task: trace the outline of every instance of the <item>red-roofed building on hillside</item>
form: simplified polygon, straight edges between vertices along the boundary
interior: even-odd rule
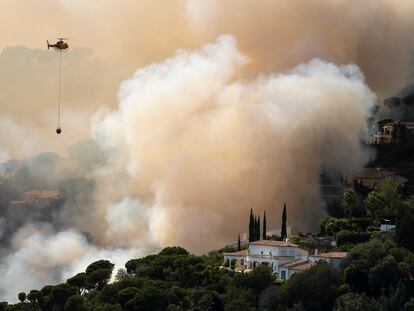
[[[30,204],[41,207],[41,206],[45,206],[49,204],[53,201],[58,199],[62,197],[59,191],[49,190],[32,190],[23,193],[23,200]]]
[[[344,179],[346,185],[352,186],[361,185],[367,188],[374,190],[379,190],[382,184],[389,181],[393,181],[403,185],[406,181],[406,179],[400,176],[395,172],[391,170],[384,168],[376,167],[378,168],[366,168],[361,172],[357,174],[353,175],[346,175]]]
[[[47,206],[54,201],[63,197],[59,191],[51,190],[30,190],[23,193],[20,200],[10,202],[10,208],[21,208],[29,205],[34,206],[40,208]]]

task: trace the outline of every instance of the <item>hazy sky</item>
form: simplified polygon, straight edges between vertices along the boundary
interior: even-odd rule
[[[173,55],[177,49],[199,48],[202,44],[215,40],[219,34],[231,34],[236,36],[240,50],[252,59],[241,73],[246,78],[254,77],[259,73],[272,73],[287,69],[316,57],[341,63],[353,62],[360,66],[370,87],[381,97],[397,90],[407,79],[412,41],[413,10],[414,4],[411,0],[370,0],[366,1],[346,0],[329,1],[323,0],[274,1],[270,0],[117,0],[1,0],[0,5],[0,82],[2,89],[0,96],[0,118],[6,114],[22,127],[21,132],[52,133],[55,126],[57,91],[57,54],[46,50],[46,41],[61,36],[70,37],[71,51],[64,55],[62,101],[64,133],[61,137],[48,137],[53,143],[49,145],[38,144],[44,137],[34,137],[37,141],[28,144],[39,146],[35,153],[49,146],[56,151],[64,149],[79,137],[89,137],[88,117],[103,105],[117,106],[117,90],[122,80],[128,79],[137,68]],[[22,156],[25,152],[12,151],[12,156]]]
[[[250,207],[257,213],[267,210],[269,228],[280,224],[280,210],[287,202],[289,222],[303,230],[312,230],[324,212],[321,207],[319,181],[322,168],[344,173],[361,169],[373,154],[359,143],[367,138],[366,120],[377,102],[399,90],[408,81],[413,43],[414,0],[65,0],[0,0],[0,162],[48,151],[62,154],[53,170],[39,174],[54,187],[66,180],[83,189],[78,178],[93,179],[95,187],[87,201],[66,202],[55,223],[29,223],[12,231],[9,244],[0,248],[0,298],[15,299],[17,292],[57,282],[83,269],[93,260],[109,257],[119,267],[132,257],[141,256],[167,245],[181,245],[198,254],[221,246],[236,239],[238,232],[246,232]],[[58,53],[46,49],[46,40],[52,41],[59,36],[69,37],[70,50],[63,55],[62,76],[62,135],[55,135],[58,90]],[[66,150],[81,138],[94,138],[72,146],[67,157]],[[51,154],[37,158],[43,164]],[[61,257],[62,244],[66,255]]]

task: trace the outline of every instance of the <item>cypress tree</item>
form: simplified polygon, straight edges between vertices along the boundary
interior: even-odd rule
[[[257,220],[255,215],[253,215],[253,219],[252,232],[252,242],[255,241],[256,241],[256,234]]]
[[[252,209],[251,209],[250,213],[249,226],[249,242],[252,242],[253,240],[254,234],[253,236],[253,231],[254,221]]]
[[[267,227],[266,220],[266,214],[264,210],[263,225],[263,230],[262,239],[265,240],[267,239],[266,232]]]
[[[285,203],[283,208],[282,215],[282,222],[281,235],[282,239],[286,238],[287,236],[287,218],[286,207],[286,203]]]
[[[254,242],[255,241],[256,233],[256,216],[253,214],[252,232],[252,240],[250,241]]]
[[[241,243],[240,238],[240,234],[238,234],[238,251],[242,250],[241,249]]]
[[[260,230],[260,214],[258,217],[257,223],[256,236],[256,240],[260,240],[261,231]]]

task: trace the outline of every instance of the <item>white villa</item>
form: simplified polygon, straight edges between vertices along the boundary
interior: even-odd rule
[[[305,270],[315,265],[318,261],[323,260],[335,267],[338,268],[341,262],[346,256],[346,252],[317,253],[309,257],[308,251],[295,244],[293,244],[288,241],[260,240],[250,243],[248,249],[231,253],[223,253],[225,261],[235,262],[238,269],[246,272],[250,271],[255,267],[259,265],[266,265],[270,266],[279,279],[284,280],[288,279],[296,272]]]

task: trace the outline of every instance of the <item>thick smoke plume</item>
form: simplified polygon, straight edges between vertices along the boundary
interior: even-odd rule
[[[129,249],[115,249],[107,250],[97,248],[89,243],[84,236],[74,229],[56,232],[46,225],[38,225],[36,226],[27,226],[18,231],[13,239],[11,250],[13,254],[5,257],[0,268],[0,272],[2,276],[1,284],[2,298],[11,301],[16,301],[16,292],[25,291],[72,277],[74,275],[80,271],[84,271],[86,266],[92,262],[104,258],[106,258],[117,264],[118,269],[128,260],[136,256],[141,256],[145,253],[135,250]]]
[[[129,195],[139,195],[152,201],[158,216],[154,221],[156,235],[163,245],[179,243],[195,251],[207,250],[222,245],[244,229],[244,222],[229,221],[245,216],[250,208],[270,211],[276,219],[283,202],[288,202],[291,223],[308,230],[320,216],[318,180],[322,167],[342,171],[360,168],[368,159],[359,142],[365,135],[364,121],[376,98],[366,85],[362,73],[355,65],[336,65],[316,59],[283,74],[263,75],[251,80],[237,80],[238,76],[249,60],[237,50],[234,37],[221,36],[216,43],[207,45],[197,52],[178,52],[173,59],[138,70],[133,77],[122,85],[119,94],[119,108],[100,117],[94,122],[96,139],[105,149],[117,151],[112,167],[126,169],[129,181],[125,186]],[[108,177],[120,174],[110,171]]]
[[[302,229],[309,229],[322,213],[319,204],[319,175],[322,168],[344,171],[360,167],[367,161],[369,155],[360,145],[366,134],[364,122],[376,98],[365,83],[362,73],[356,65],[339,65],[315,59],[282,74],[262,75],[248,80],[240,79],[241,73],[250,60],[237,49],[235,37],[222,35],[217,41],[193,52],[179,51],[174,57],[138,70],[133,77],[122,84],[119,93],[119,107],[115,110],[105,109],[97,113],[92,120],[94,141],[77,144],[69,149],[69,157],[65,159],[45,155],[26,162],[39,169],[39,163],[56,173],[49,176],[67,196],[66,205],[52,221],[53,227],[31,222],[16,233],[0,268],[7,276],[0,281],[0,287],[9,300],[19,290],[27,290],[38,285],[59,280],[73,272],[84,268],[89,260],[108,256],[120,264],[130,256],[137,256],[161,246],[179,244],[197,253],[218,247],[234,239],[235,232],[243,232],[248,209],[265,210],[275,218],[269,222],[275,226],[282,203],[287,202],[289,209],[289,222]],[[24,283],[14,281],[14,287],[9,287],[10,277],[24,274]],[[64,258],[58,249],[66,244]],[[40,251],[45,244],[48,252]]]
[[[56,221],[60,228],[69,227],[57,233],[40,225],[29,225],[18,231],[11,245],[11,254],[5,257],[0,268],[6,276],[22,274],[31,281],[8,288],[10,278],[4,277],[0,284],[8,297],[13,296],[18,288],[25,289],[56,280],[73,271],[88,259],[105,256],[127,258],[118,254],[139,255],[143,250],[165,245],[180,244],[197,253],[218,247],[233,239],[235,234],[244,230],[244,219],[249,209],[265,210],[276,218],[283,203],[288,202],[290,222],[303,229],[310,228],[320,215],[318,180],[322,167],[342,171],[362,166],[367,161],[367,154],[361,147],[360,141],[365,137],[364,121],[376,99],[365,83],[362,74],[356,65],[336,65],[317,59],[297,67],[283,74],[265,75],[242,81],[238,77],[250,60],[237,49],[235,38],[223,35],[214,43],[205,45],[201,50],[191,52],[179,51],[173,58],[138,70],[131,79],[121,84],[118,109],[100,111],[93,119],[94,148],[88,145],[73,146],[69,151],[70,158],[56,163],[57,177],[65,171],[82,171],[83,166],[90,167],[86,177],[96,180],[95,199],[80,209],[79,196],[68,202]],[[75,179],[73,185],[64,182],[62,190],[76,188],[80,181]],[[66,244],[64,259],[56,248]],[[48,252],[40,252],[40,245],[47,245]],[[104,159],[94,158],[99,153],[105,154]],[[81,232],[87,233],[87,240]]]
[[[299,229],[312,229],[323,212],[320,207],[319,176],[322,169],[342,172],[361,168],[371,156],[360,144],[366,137],[365,121],[377,99],[371,88],[381,97],[396,89],[407,77],[413,18],[412,1],[261,1],[238,0],[218,1],[107,1],[27,1],[27,10],[16,9],[13,1],[7,0],[0,3],[1,12],[6,12],[12,19],[0,18],[0,43],[1,47],[15,44],[14,37],[3,36],[2,30],[11,28],[16,20],[38,25],[30,38],[16,38],[32,48],[12,47],[0,53],[0,82],[3,88],[0,98],[0,162],[29,156],[44,151],[54,151],[60,154],[44,154],[18,162],[9,162],[0,169],[0,190],[16,200],[22,191],[36,187],[60,190],[66,198],[56,208],[19,215],[7,208],[5,197],[0,197],[0,274],[0,295],[2,299],[15,300],[17,292],[61,281],[84,268],[95,259],[108,258],[120,266],[128,259],[146,254],[167,245],[179,244],[198,254],[235,240],[237,232],[245,232],[249,209],[267,211],[269,227],[279,225],[281,206],[287,202],[289,222]],[[53,136],[56,103],[50,85],[56,82],[56,55],[48,55],[37,49],[47,29],[53,29],[50,38],[57,32],[76,38],[74,45],[90,46],[94,52],[73,49],[65,59],[64,71],[65,127],[63,136]],[[117,102],[111,98],[122,79]],[[94,19],[80,12],[94,12]],[[12,81],[25,81],[19,88]],[[141,68],[130,78],[126,78],[136,68]],[[135,28],[140,31],[136,36],[130,34]]]
[[[387,96],[407,81],[410,68],[409,64],[414,40],[412,31],[414,24],[413,14],[414,4],[411,0],[369,0],[365,1],[353,0],[326,1],[312,0],[291,1],[287,0],[274,1],[229,0],[188,0],[186,5],[188,18],[196,34],[211,38],[222,33],[231,33],[237,36],[241,49],[253,58],[246,70],[254,75],[258,72],[271,72],[288,69],[300,63],[308,61],[315,57],[320,57],[338,63],[356,63],[363,70],[369,86],[382,96]]]

